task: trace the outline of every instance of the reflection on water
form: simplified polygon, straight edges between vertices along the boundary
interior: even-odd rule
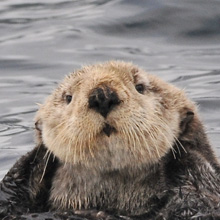
[[[187,0],[179,2],[172,0],[150,0],[146,1],[138,0],[87,0],[83,1],[39,0],[32,2],[25,0],[6,0],[0,2],[0,97],[0,179],[4,175],[15,160],[34,146],[33,119],[37,107],[36,103],[42,102],[63,76],[84,64],[116,59],[131,61],[141,66],[145,69],[180,87],[185,89],[190,97],[197,102],[211,141],[220,156],[220,152],[218,148],[220,141],[220,61],[220,2],[216,0],[211,1],[201,0]]]

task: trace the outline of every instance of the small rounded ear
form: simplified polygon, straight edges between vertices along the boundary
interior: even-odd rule
[[[41,144],[43,142],[42,139],[42,123],[41,119],[37,119],[35,123],[35,132],[36,140],[37,144]]]
[[[180,126],[181,134],[182,134],[186,133],[189,127],[191,121],[193,120],[194,116],[194,112],[190,110],[188,110],[183,116],[182,121],[181,119]]]
[[[139,71],[137,67],[134,67],[131,69],[131,73],[134,74],[135,74]]]

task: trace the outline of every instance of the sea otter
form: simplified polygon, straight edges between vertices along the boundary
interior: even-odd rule
[[[12,168],[1,182],[0,201],[0,216],[5,219],[17,218],[36,219],[77,219],[81,218],[96,219],[161,219],[165,220],[178,219],[217,219],[220,215],[220,165],[208,141],[202,124],[198,115],[196,105],[188,99],[183,91],[146,72],[133,64],[119,61],[114,61],[101,64],[87,66],[67,76],[64,80],[39,108],[35,118],[37,145],[33,150],[19,160]]]

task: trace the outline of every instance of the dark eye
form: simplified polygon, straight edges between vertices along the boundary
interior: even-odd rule
[[[70,103],[72,99],[72,96],[70,95],[66,95],[66,101],[68,105]]]
[[[143,84],[137,84],[135,87],[138,92],[142,94],[144,93],[145,88]]]

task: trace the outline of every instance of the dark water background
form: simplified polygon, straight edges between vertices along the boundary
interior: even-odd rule
[[[41,103],[63,77],[70,72],[84,64],[88,64],[113,59],[118,59],[135,62],[149,72],[157,75],[181,88],[185,88],[190,98],[197,102],[211,142],[220,157],[220,24],[220,0],[184,0],[180,1],[168,0],[75,0],[71,1],[51,0],[0,0],[0,7],[0,179],[20,156],[34,147],[33,128],[33,118],[37,108],[36,103]]]

